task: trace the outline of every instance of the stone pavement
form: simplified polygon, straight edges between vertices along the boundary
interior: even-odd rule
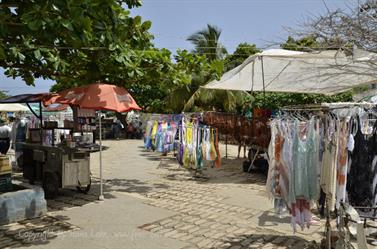
[[[321,240],[323,224],[293,234],[290,225],[290,217],[277,217],[272,211],[272,205],[266,196],[264,185],[265,180],[262,174],[246,174],[241,171],[242,160],[238,160],[233,157],[223,160],[223,166],[219,169],[209,169],[199,174],[180,167],[173,157],[162,157],[157,153],[144,151],[141,140],[121,140],[119,141],[105,141],[104,144],[110,148],[103,153],[104,165],[104,180],[105,202],[96,201],[99,190],[98,181],[98,153],[92,154],[91,165],[93,176],[93,185],[88,195],[80,194],[73,190],[63,190],[57,199],[48,201],[49,215],[38,220],[42,225],[35,231],[33,226],[25,227],[30,221],[0,227],[0,247],[22,248],[25,244],[21,231],[31,231],[27,235],[32,238],[43,237],[43,240],[32,241],[27,245],[31,248],[173,248],[181,249],[194,248],[301,248],[313,246],[311,240]],[[235,147],[229,146],[229,155],[236,155]],[[4,231],[13,231],[14,236]],[[46,231],[44,237],[39,234]]]
[[[22,221],[15,223],[7,225],[0,226],[0,248],[12,248],[27,247],[31,245],[42,245],[54,238],[60,235],[70,231],[78,230],[79,228],[65,221],[69,218],[63,216],[57,215],[47,215],[39,218]]]
[[[315,238],[320,241],[319,231],[322,227],[317,227],[297,236],[292,236],[291,228],[287,225],[282,229],[277,226],[269,228],[259,226],[258,217],[266,216],[272,206],[263,195],[258,197],[255,193],[264,192],[264,176],[259,174],[246,174],[239,171],[240,165],[232,165],[230,160],[225,160],[222,170],[210,169],[203,174],[207,177],[198,178],[191,172],[177,166],[174,158],[165,158],[160,161],[159,172],[161,178],[160,183],[170,187],[146,194],[148,198],[148,204],[177,212],[179,214],[141,226],[142,229],[191,244],[186,248],[302,248],[313,245],[309,241]],[[241,196],[229,204],[226,200],[230,198],[223,193],[230,191],[234,193],[235,188],[240,188]],[[247,206],[243,205],[239,198],[249,198],[254,201],[254,205]],[[281,220],[286,223],[286,218]],[[271,212],[270,216],[275,217]]]

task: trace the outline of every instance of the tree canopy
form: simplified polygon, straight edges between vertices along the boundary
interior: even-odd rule
[[[295,51],[310,51],[317,50],[321,48],[321,44],[317,42],[317,38],[311,35],[309,35],[302,38],[296,39],[295,40],[292,36],[288,36],[287,41],[284,43],[280,44],[280,47],[284,49]]]
[[[247,57],[260,51],[255,44],[241,43],[231,55],[220,42],[221,29],[211,24],[187,38],[195,47],[194,51],[179,50],[173,55],[168,49],[158,49],[153,46],[153,35],[149,32],[152,22],[143,20],[140,16],[130,16],[130,9],[141,6],[141,0],[84,0],[80,1],[70,0],[24,0],[20,1],[4,0],[0,3],[0,66],[5,68],[5,74],[9,77],[20,77],[29,85],[33,85],[36,78],[51,79],[57,81],[52,90],[56,91],[75,86],[98,82],[110,83],[126,87],[145,111],[156,112],[180,112],[185,106],[189,109],[215,109],[234,112],[245,98],[250,100],[250,95],[231,92],[206,91],[198,89],[212,79],[219,78],[221,74],[241,64]],[[290,38],[280,47],[293,50],[315,49],[325,42],[319,33],[298,39]],[[322,98],[302,96],[265,94],[262,99],[269,104],[286,103],[296,99],[303,102],[316,101]],[[261,105],[261,94],[254,94],[254,105]],[[374,6],[362,9],[371,15]],[[340,41],[336,37],[332,36],[328,41]]]
[[[110,66],[122,64],[126,66],[132,65],[136,58],[141,55],[136,52],[151,47],[151,34],[147,32],[151,25],[149,21],[143,22],[139,16],[131,18],[128,10],[123,9],[122,4],[126,4],[130,7],[139,6],[141,2],[136,0],[116,1],[108,1],[92,0],[76,1],[72,0],[64,1],[54,0],[50,1],[36,0],[17,1],[1,1],[0,8],[0,66],[6,68],[6,75],[13,77],[21,76],[28,85],[33,85],[35,78],[48,78],[56,80],[63,80],[67,78],[81,82],[91,82],[99,80],[106,81],[108,74],[108,65]],[[132,66],[130,74],[135,71]]]
[[[255,44],[250,44],[245,42],[239,44],[236,49],[232,54],[227,55],[224,62],[226,70],[227,71],[228,71],[236,67],[244,62],[248,57],[257,53],[261,52],[261,50],[257,48]]]
[[[189,41],[195,46],[194,52],[206,56],[210,61],[218,59],[223,59],[227,53],[226,48],[221,44],[220,39],[221,33],[221,29],[213,25],[207,24],[207,27],[189,36],[187,39]]]
[[[243,104],[248,95],[246,92],[228,91],[201,88],[197,88],[197,89],[186,102],[184,106],[184,111],[194,111],[213,110],[229,112],[236,112]],[[240,43],[232,54],[228,54],[223,61],[224,65],[225,71],[228,71],[236,67],[244,62],[249,56],[257,53],[261,51],[257,48],[255,44]]]
[[[140,16],[131,17],[130,11],[125,8],[139,7],[142,1],[136,0],[126,0],[122,1],[112,0],[107,1],[99,0],[68,1],[53,0],[49,1],[39,0],[28,0],[16,2],[8,0],[0,2],[0,66],[5,68],[5,74],[10,77],[20,77],[29,85],[33,85],[36,78],[52,79],[57,82],[51,90],[57,91],[71,87],[96,82],[110,83],[126,87],[144,109],[151,111],[163,111],[166,97],[174,89],[191,84],[192,73],[209,71],[209,78],[213,71],[218,71],[219,63],[214,62],[212,66],[202,57],[185,52],[177,52],[177,63],[172,62],[172,53],[166,49],[156,49],[153,44],[153,35],[149,32],[151,21],[143,21]]]

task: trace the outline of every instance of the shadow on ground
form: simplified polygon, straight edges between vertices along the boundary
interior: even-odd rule
[[[33,246],[37,247],[43,245],[50,243],[50,241],[58,236],[58,235],[69,231],[78,230],[79,228],[68,223],[69,218],[67,216],[57,215],[47,215],[42,217],[33,219],[24,220],[16,223],[0,226],[0,248],[17,248]]]
[[[281,218],[275,214],[271,212],[267,211],[264,211],[258,218],[258,226],[263,227],[269,227],[269,226],[273,227],[283,223],[286,224],[290,224],[291,222],[291,218],[287,216]]]
[[[47,201],[48,211],[54,211],[67,209],[69,208],[82,206],[91,203],[101,203],[98,199],[100,192],[100,183],[99,178],[92,177],[92,185],[90,190],[87,194],[81,193],[73,189],[60,189],[59,194],[56,198]],[[161,189],[168,188],[169,186],[162,184],[154,183],[156,184],[149,184],[145,182],[135,179],[125,179],[116,178],[112,179],[103,179],[103,191],[105,199],[109,199],[116,198],[113,192],[122,192],[144,194]]]
[[[266,175],[257,170],[247,173],[243,172],[242,165],[243,159],[227,159],[223,158],[221,167],[217,168],[213,167],[211,162],[207,163],[206,167],[202,170],[198,170],[186,168],[178,164],[177,159],[171,155],[167,156],[160,156],[156,159],[161,161],[157,169],[162,169],[165,171],[164,178],[169,180],[184,181],[184,180],[218,184],[227,183],[246,185],[255,184],[263,187],[266,183]]]

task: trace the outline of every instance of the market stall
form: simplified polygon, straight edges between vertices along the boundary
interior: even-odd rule
[[[48,105],[56,103],[65,104],[85,109],[98,110],[99,112],[99,135],[100,169],[100,189],[99,200],[104,200],[102,174],[102,119],[101,110],[121,112],[127,112],[133,110],[141,110],[141,109],[133,98],[126,89],[114,85],[99,83],[94,83],[89,85],[68,89],[48,97],[44,99],[44,105]]]
[[[271,121],[271,139],[269,149],[269,170],[266,188],[274,202],[276,214],[280,215],[285,212],[290,213],[293,230],[309,227],[315,223],[311,212],[313,200],[323,202],[326,218],[326,236],[324,248],[351,248],[350,233],[357,238],[358,248],[367,248],[364,228],[368,227],[366,219],[376,219],[377,181],[377,139],[376,106],[372,105],[365,106],[361,103],[345,103],[312,107],[284,108],[280,115]],[[376,83],[377,79],[373,67],[376,54],[370,54],[366,57],[348,56],[341,50],[325,51],[310,53],[282,50],[270,50],[250,56],[243,64],[224,74],[221,79],[210,82],[205,88],[214,89],[269,92],[309,93],[330,95],[347,91],[356,87]],[[332,226],[331,214],[336,215],[337,227]],[[357,231],[350,232],[351,223],[356,223]],[[336,239],[332,233],[336,228],[339,233]]]
[[[89,153],[76,144],[73,138],[74,131],[72,127],[59,127],[58,122],[44,121],[42,115],[42,100],[50,95],[48,94],[24,94],[2,99],[0,103],[25,103],[33,114],[38,118],[36,119],[32,118],[26,121],[26,124],[17,126],[15,146],[16,153],[20,153],[20,157],[17,161],[23,173],[23,177],[33,184],[40,182],[44,189],[46,198],[54,198],[58,193],[59,188],[76,188],[80,191],[85,192],[89,191],[91,185],[90,172],[90,157]],[[38,115],[31,106],[37,104],[39,113]]]

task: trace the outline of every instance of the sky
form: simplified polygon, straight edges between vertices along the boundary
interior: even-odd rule
[[[230,52],[234,51],[238,44],[242,42],[254,43],[260,48],[264,49],[272,44],[282,42],[289,35],[284,27],[296,27],[312,16],[327,13],[326,5],[329,9],[346,8],[358,0],[143,0],[143,7],[131,10],[131,16],[140,15],[143,19],[152,21],[151,33],[155,36],[154,45],[159,48],[166,48],[174,52],[178,49],[193,49],[186,39],[189,35],[204,28],[208,24],[217,25],[222,31],[220,40]],[[28,86],[19,78],[15,79],[5,77],[3,68],[0,68],[0,90],[5,90],[11,95],[26,93],[34,93],[47,92],[54,81],[36,80],[36,87]]]

